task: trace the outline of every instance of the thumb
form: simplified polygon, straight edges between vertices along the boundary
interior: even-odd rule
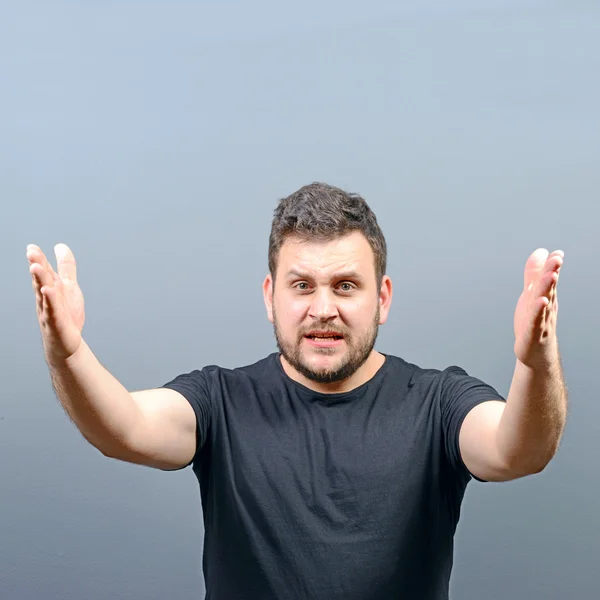
[[[76,269],[76,262],[73,253],[67,245],[63,243],[55,244],[54,250],[57,261],[57,273],[62,280],[67,280],[76,281],[77,274]]]

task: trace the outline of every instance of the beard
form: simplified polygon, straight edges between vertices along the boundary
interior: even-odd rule
[[[320,329],[327,330],[331,327],[324,323],[315,323],[313,327],[299,331],[295,342],[285,340],[281,334],[275,310],[273,306],[273,322],[275,339],[280,353],[293,368],[311,381],[323,384],[342,381],[354,374],[366,361],[373,350],[379,329],[380,307],[378,306],[371,326],[366,333],[357,339],[345,329],[336,327],[335,331],[342,334],[347,348],[346,354],[336,367],[316,369],[310,366],[309,362],[304,359],[301,347],[306,333],[312,329]],[[314,348],[313,351],[325,355],[333,355],[340,351],[335,348]]]

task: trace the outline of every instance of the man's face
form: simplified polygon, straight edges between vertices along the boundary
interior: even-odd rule
[[[341,381],[351,376],[369,357],[374,346],[380,324],[385,322],[391,298],[390,278],[385,277],[380,289],[377,285],[373,252],[366,238],[357,231],[348,235],[325,242],[302,242],[295,238],[287,238],[280,250],[274,290],[270,276],[265,281],[264,289],[269,318],[273,324],[279,350],[290,365],[310,380],[321,383]]]

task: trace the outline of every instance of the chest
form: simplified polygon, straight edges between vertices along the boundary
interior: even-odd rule
[[[272,513],[282,511],[309,511],[327,521],[362,521],[386,511],[395,511],[421,501],[422,493],[437,466],[439,440],[436,434],[435,415],[431,409],[410,396],[362,403],[327,405],[304,403],[284,398],[275,398],[270,402],[231,408],[225,413],[214,457],[217,469],[224,469],[228,475],[225,480],[233,493],[254,506],[272,505],[267,509]]]

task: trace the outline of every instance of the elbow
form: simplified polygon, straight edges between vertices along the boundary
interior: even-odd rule
[[[101,455],[107,458],[119,460],[123,460],[124,451],[122,447],[120,448],[114,445],[100,444],[93,444],[95,448],[99,451]]]
[[[552,457],[544,458],[544,459],[533,462],[530,461],[528,462],[512,466],[509,470],[518,478],[540,474],[546,469],[550,462]]]
[[[540,474],[541,473],[545,470],[549,463],[549,461],[548,461],[538,465],[537,465],[533,468],[529,474],[532,475]]]
[[[82,432],[84,439],[96,450],[103,456],[109,458],[116,458],[116,452],[114,447],[112,447],[101,440],[99,440]]]
[[[546,469],[556,455],[558,448],[558,443],[554,443],[542,451],[538,451],[535,455],[529,453],[523,457],[523,452],[518,456],[514,456],[513,460],[509,460],[506,466],[508,470],[514,473],[519,477],[540,474]]]
[[[553,452],[552,454],[545,458],[542,462],[538,464],[536,469],[535,470],[534,474],[536,474],[540,473],[546,469],[551,462],[554,457],[556,453],[557,452]]]
[[[107,458],[115,458],[115,453],[110,451],[109,449],[101,447],[96,447],[96,448],[100,453],[103,456]]]

